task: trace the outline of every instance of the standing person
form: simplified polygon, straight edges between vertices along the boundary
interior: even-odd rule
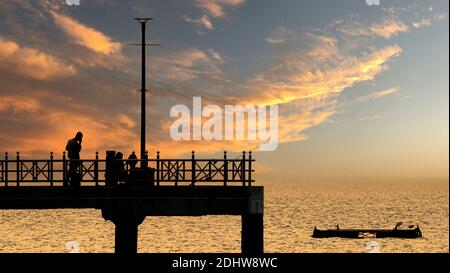
[[[80,157],[81,145],[83,136],[82,132],[77,132],[75,137],[71,139],[67,142],[66,149],[68,153],[69,163],[68,179],[67,178],[64,182],[64,186],[68,186],[68,180],[69,178],[70,180],[70,186],[79,186],[81,180],[80,173],[78,173],[78,169],[80,165]]]

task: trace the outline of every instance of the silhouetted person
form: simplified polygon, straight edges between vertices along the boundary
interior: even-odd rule
[[[80,184],[81,179],[81,175],[78,171],[80,164],[80,156],[81,146],[83,135],[81,132],[77,132],[75,137],[71,139],[67,142],[66,149],[68,153],[69,163],[68,179],[70,180],[70,185],[73,186],[79,186]],[[67,179],[64,181],[65,185],[63,186],[68,186],[67,183],[68,183]]]
[[[123,155],[121,152],[117,152],[115,158],[115,164],[114,168],[117,182],[126,182],[126,181],[128,177],[125,167],[123,159]]]
[[[137,157],[134,151],[132,151],[132,152],[128,158],[128,163],[130,172],[134,170],[136,168],[137,162]]]

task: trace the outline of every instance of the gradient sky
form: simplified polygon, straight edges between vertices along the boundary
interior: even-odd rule
[[[201,96],[204,103],[224,104],[279,104],[279,148],[273,152],[256,152],[258,180],[288,182],[371,179],[380,181],[426,179],[448,179],[449,105],[448,63],[449,55],[448,1],[382,1],[380,6],[367,6],[364,0],[314,1],[286,0],[193,0],[151,1],[81,0],[81,6],[67,6],[64,0],[20,1],[4,0],[0,2],[0,152],[21,150],[25,156],[47,156],[50,151],[62,152],[66,141],[81,129],[85,134],[82,157],[93,157],[95,151],[114,149],[128,153],[139,148],[139,123],[140,49],[126,44],[140,42],[140,28],[132,17],[147,16],[156,18],[149,25],[148,39],[163,45],[149,49],[147,77],[151,91],[148,102],[148,143],[151,157],[158,148],[163,157],[184,156],[192,150],[203,156],[215,157],[225,149],[233,153],[254,148],[255,142],[174,142],[170,140],[169,127],[172,121],[168,112],[174,104],[192,104],[192,96]]]

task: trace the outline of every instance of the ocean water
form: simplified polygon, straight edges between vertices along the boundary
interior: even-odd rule
[[[378,252],[449,252],[449,207],[448,184],[380,185],[370,184],[364,185],[319,185],[267,184],[265,188],[265,252],[294,252],[298,253],[347,252],[368,252],[375,245]],[[0,252],[67,252],[69,247],[74,244],[79,247],[80,252],[114,252],[114,226],[111,222],[102,220],[101,211],[90,209],[82,210],[0,210]],[[205,216],[203,217],[148,217],[139,228],[139,242],[138,251],[144,253],[167,252],[240,252],[240,238],[241,222],[239,216]],[[354,239],[343,239],[339,238],[317,239],[310,237],[314,226],[321,228],[333,228],[338,224],[343,228],[392,228],[399,221],[409,224],[419,224],[424,237],[417,239],[370,238]]]

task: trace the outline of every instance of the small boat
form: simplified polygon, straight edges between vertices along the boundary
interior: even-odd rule
[[[391,237],[396,238],[417,238],[422,237],[422,233],[418,225],[412,225],[402,229],[398,228],[403,224],[401,222],[396,225],[394,229],[340,229],[338,224],[336,229],[320,230],[315,227],[313,231],[312,237],[317,238],[342,237],[340,238],[366,238],[368,237],[383,238]]]

